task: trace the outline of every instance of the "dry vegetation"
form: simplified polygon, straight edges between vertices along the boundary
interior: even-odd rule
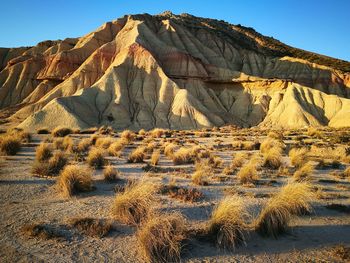
[[[87,163],[92,167],[97,169],[101,169],[102,168],[106,165],[107,161],[105,158],[105,151],[102,149],[96,148],[92,148],[89,152],[89,153],[87,157]]]

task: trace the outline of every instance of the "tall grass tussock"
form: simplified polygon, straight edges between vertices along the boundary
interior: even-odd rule
[[[81,166],[75,165],[67,165],[60,174],[58,178],[57,185],[58,190],[60,191],[63,196],[68,197],[75,195],[80,192],[86,192],[92,190],[92,171],[89,169]]]
[[[136,234],[141,254],[147,262],[181,262],[181,251],[183,244],[182,244],[186,237],[186,220],[179,212],[172,212],[174,213],[157,214],[152,215],[146,222],[141,225]]]
[[[105,152],[103,149],[97,148],[92,148],[89,153],[87,157],[87,162],[90,166],[95,168],[96,169],[100,169],[104,167],[107,163],[107,161],[105,158]]]
[[[20,150],[22,145],[21,141],[18,137],[14,136],[6,135],[2,135],[4,136],[0,136],[0,153],[4,154],[5,155],[16,155]]]
[[[155,204],[156,198],[157,187],[154,183],[147,181],[141,180],[141,181],[130,184],[126,186],[124,192],[116,195],[114,202],[111,209],[111,213],[113,217],[123,223],[133,225],[138,225],[147,218],[152,211]]]
[[[42,142],[38,147],[37,145],[35,156],[36,161],[42,162],[47,160],[50,159],[53,153],[53,150],[50,144]]]
[[[258,233],[264,236],[270,236],[277,238],[281,234],[285,233],[288,229],[288,225],[293,216],[297,215],[301,215],[305,213],[311,211],[311,203],[314,197],[311,187],[308,183],[302,182],[304,183],[293,182],[295,183],[290,183],[281,188],[280,192],[278,193],[270,199],[262,210],[259,216],[256,220],[255,226]]]

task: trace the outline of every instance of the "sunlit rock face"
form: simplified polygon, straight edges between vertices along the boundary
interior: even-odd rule
[[[18,108],[9,120],[22,120],[21,127],[31,129],[44,126],[50,128],[62,125],[79,128],[109,125],[117,129],[132,129],[161,127],[175,129],[189,129],[233,124],[244,128],[257,125],[290,128],[309,126],[330,126],[335,127],[350,126],[350,73],[350,63],[314,54],[287,46],[274,39],[262,36],[250,28],[230,25],[221,21],[200,18],[185,14],[177,16],[168,12],[157,16],[143,15],[130,15],[105,24],[91,33],[80,38],[41,42],[36,47],[0,49],[0,109]]]

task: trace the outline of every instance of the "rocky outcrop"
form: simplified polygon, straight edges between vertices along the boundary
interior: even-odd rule
[[[19,49],[0,49],[0,108],[5,109],[16,105],[22,108],[9,119],[22,119],[21,127],[32,128],[43,126],[50,128],[60,125],[82,128],[94,126],[109,125],[119,129],[132,129],[160,127],[175,129],[189,129],[232,124],[243,127],[262,125],[266,126],[297,127],[327,125],[335,127],[348,126],[350,87],[350,74],[328,66],[336,59],[318,59],[328,65],[321,65],[305,59],[285,55],[291,48],[260,35],[251,29],[214,20],[198,18],[186,14],[178,16],[168,13],[156,16],[144,15],[131,15],[105,24],[95,31],[81,38],[42,42],[35,47]],[[336,63],[346,69],[347,63]]]

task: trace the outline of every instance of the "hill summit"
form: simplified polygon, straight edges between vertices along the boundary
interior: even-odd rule
[[[153,16],[148,14],[128,15],[111,22],[106,23],[96,30],[82,37],[53,41],[44,41],[33,47],[13,48],[0,48],[0,111],[8,116],[8,121],[20,123],[19,127],[30,129],[42,127],[52,128],[62,125],[81,129],[105,125],[120,129],[150,129],[156,127],[175,129],[193,129],[231,124],[241,127],[262,126],[290,128],[298,128],[308,126],[324,126],[339,127],[350,126],[350,63],[288,46],[273,38],[261,35],[253,29],[216,20],[196,17],[188,14],[175,15],[169,12]]]

